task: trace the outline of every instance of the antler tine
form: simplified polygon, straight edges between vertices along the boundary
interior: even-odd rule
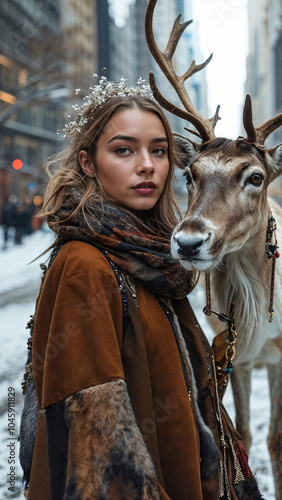
[[[257,128],[255,128],[253,124],[252,109],[252,105],[251,98],[248,93],[246,96],[243,114],[243,121],[244,127],[247,133],[247,141],[258,146],[262,148],[267,137],[278,128],[282,125],[282,113],[279,114],[265,122],[264,124]]]
[[[183,76],[182,75],[183,81],[184,81],[197,72],[201,70],[207,66],[207,65],[211,60],[213,56],[213,54],[211,54],[204,63],[197,65],[196,66],[195,60],[193,60],[189,67]]]
[[[194,135],[198,137],[199,138],[201,138],[200,134],[194,130],[187,127],[184,127],[184,131],[185,130]]]
[[[271,119],[267,121],[262,125],[256,129],[257,133],[257,143],[261,146],[263,146],[266,139],[269,135],[282,125],[282,112]]]
[[[201,144],[199,143],[194,142],[194,141],[189,138],[188,139],[188,140],[193,146],[195,150],[196,151],[200,151],[201,147]],[[187,141],[187,137],[183,136],[183,135],[176,132],[173,132],[173,136],[181,137],[183,139]],[[187,129],[185,128],[185,130],[189,130]]]
[[[174,23],[167,46],[164,52],[164,54],[168,56],[171,61],[173,55],[175,51],[179,40],[183,32],[189,24],[190,25],[193,21],[191,20],[187,21],[183,23],[180,23],[179,21],[181,17],[181,13],[180,12],[174,22]]]
[[[190,20],[180,24],[181,12],[175,20],[170,36],[169,41],[165,50],[163,53],[171,63],[173,55],[175,51],[180,38],[185,29],[194,21]],[[179,74],[178,78],[184,81],[197,72],[203,69],[211,61],[213,54],[211,54],[204,63],[197,65],[194,59],[192,62],[186,72],[181,77]]]
[[[175,115],[188,121],[193,124],[198,131],[200,135],[204,142],[207,142],[211,138],[204,125],[197,117],[188,111],[182,109],[178,107],[169,101],[162,95],[157,86],[155,80],[154,73],[150,71],[149,78],[150,84],[154,97],[161,106],[168,111]]]
[[[219,120],[221,120],[220,116],[219,115],[220,105],[218,105],[216,109],[215,116],[210,119],[212,124],[214,129],[216,125]]]
[[[247,93],[245,100],[244,108],[243,113],[243,124],[245,129],[247,133],[247,141],[251,143],[256,143],[257,135],[256,130],[253,124],[252,104],[250,95],[248,94]]]
[[[148,46],[152,54],[158,65],[173,87],[176,91],[180,99],[186,110],[185,112],[165,99],[161,94],[156,85],[154,75],[150,74],[150,83],[156,99],[165,109],[191,122],[196,128],[205,142],[215,137],[214,128],[219,117],[216,114],[213,118],[207,119],[203,118],[193,105],[190,99],[184,84],[185,80],[190,76],[205,67],[210,62],[212,55],[203,63],[197,66],[193,60],[187,71],[181,76],[176,74],[172,64],[172,57],[174,53],[181,35],[186,27],[190,24],[191,20],[185,23],[179,23],[180,15],[178,15],[174,23],[167,46],[164,52],[161,52],[155,41],[153,33],[153,15],[157,0],[149,0],[146,12],[145,21],[145,32]]]

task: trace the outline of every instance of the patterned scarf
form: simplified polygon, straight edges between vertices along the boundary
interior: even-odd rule
[[[173,299],[184,298],[193,288],[193,273],[187,271],[171,258],[169,240],[159,235],[146,234],[134,226],[127,213],[109,203],[102,204],[97,203],[93,204],[92,213],[87,213],[87,220],[91,227],[88,226],[80,211],[70,220],[66,220],[75,209],[74,198],[72,196],[72,203],[63,205],[56,216],[49,216],[48,221],[49,226],[57,235],[59,240],[83,240],[102,250],[106,250],[113,262],[129,275],[142,281],[149,290],[159,295]],[[53,223],[60,221],[59,225]]]

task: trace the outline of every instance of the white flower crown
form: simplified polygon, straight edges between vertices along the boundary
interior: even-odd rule
[[[144,85],[145,81],[140,77],[137,81],[137,86],[135,87],[127,85],[127,79],[122,78],[117,82],[113,82],[107,81],[107,77],[103,76],[99,78],[99,83],[93,87],[89,87],[89,93],[82,99],[85,101],[81,106],[75,105],[72,106],[75,111],[78,111],[78,116],[76,121],[71,121],[65,124],[65,126],[62,130],[64,134],[64,137],[72,137],[77,132],[81,132],[82,127],[88,122],[88,118],[85,115],[87,111],[91,108],[94,110],[100,107],[111,97],[123,96],[134,96],[138,95],[149,98],[155,101],[153,94],[149,85]],[[77,94],[81,93],[81,89],[76,89],[75,92]],[[98,75],[94,73],[92,77],[97,79]],[[72,118],[69,114],[68,119]]]

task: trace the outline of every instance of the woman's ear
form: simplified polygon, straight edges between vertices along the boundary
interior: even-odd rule
[[[79,153],[78,157],[80,165],[83,171],[86,175],[90,177],[94,177],[95,175],[95,171],[93,162],[91,158],[85,150],[81,150]]]

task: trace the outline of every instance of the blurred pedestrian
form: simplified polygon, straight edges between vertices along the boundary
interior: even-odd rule
[[[21,245],[22,243],[22,239],[25,232],[25,224],[26,220],[25,215],[25,206],[23,202],[19,202],[16,204],[15,211],[14,219],[15,235],[15,240],[14,240],[16,245]]]
[[[29,235],[33,232],[32,221],[33,216],[35,211],[35,207],[33,203],[31,198],[29,196],[25,196],[24,199],[24,233],[25,235]]]
[[[11,231],[10,230],[15,227],[15,217],[17,198],[14,194],[10,194],[6,202],[2,205],[1,223],[3,230],[3,250],[7,248],[8,242],[10,235]]]

